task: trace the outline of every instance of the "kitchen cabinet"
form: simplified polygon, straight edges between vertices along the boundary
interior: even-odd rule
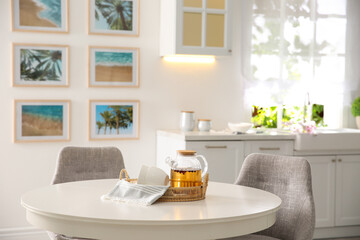
[[[174,138],[163,136],[157,136],[157,161],[156,166],[168,173],[170,173],[170,167],[165,162],[166,156],[176,157],[177,150],[195,150],[199,155],[203,155],[206,159],[208,163],[209,180],[226,183],[234,183],[236,179],[243,161],[244,155],[244,143],[239,141],[184,141]]]
[[[360,155],[331,155],[329,156],[303,156],[310,162],[312,173],[312,182],[316,213],[316,227],[328,227],[341,226],[360,225],[360,189],[358,185],[360,181]]]
[[[243,162],[244,150],[244,143],[240,141],[195,141],[191,142],[187,142],[186,148],[197,151],[197,154],[203,155],[207,160],[209,167],[209,178],[213,181],[228,183],[234,183],[239,173],[241,166]]]
[[[198,152],[198,154],[204,155],[207,160],[208,160],[210,177],[212,181],[217,181],[227,183],[234,183],[237,178],[244,160],[247,155],[251,153],[269,153],[281,155],[292,155],[293,141],[286,140],[284,141],[279,141],[270,140],[266,141],[186,141],[186,148],[190,150],[194,150]]]
[[[341,155],[337,156],[336,169],[336,203],[335,210],[336,208],[335,217],[336,215],[335,222],[336,226],[360,225],[360,189],[359,185],[360,181],[360,155]]]
[[[263,153],[267,154],[284,155],[293,155],[293,141],[289,140],[273,140],[271,141],[245,141],[245,157],[250,154],[253,153]]]
[[[160,27],[160,56],[180,54],[217,55],[231,55],[231,44],[230,29],[231,19],[230,8],[231,0],[161,0]]]
[[[176,157],[176,150],[195,150],[198,154],[202,155],[207,159],[209,167],[209,175],[210,181],[215,181],[227,183],[234,183],[237,178],[244,160],[248,154],[255,152],[269,153],[283,155],[292,155],[293,147],[293,141],[285,136],[238,135],[230,134],[221,135],[208,133],[195,132],[183,133],[179,131],[158,131],[157,136],[157,166],[161,168],[166,172],[170,172],[170,168],[166,165],[164,161],[167,156]],[[268,138],[265,140],[259,140],[259,139]],[[280,138],[281,140],[276,140]]]
[[[318,227],[331,227],[335,226],[335,176],[336,156],[304,156],[309,162],[311,167],[312,177],[312,185],[315,205],[316,215],[316,220],[315,225],[318,229]]]

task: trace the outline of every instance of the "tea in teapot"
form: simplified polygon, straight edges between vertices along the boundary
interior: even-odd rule
[[[171,167],[170,180],[170,187],[187,187],[202,186],[202,179],[207,172],[208,166],[206,159],[201,155],[196,155],[196,151],[188,150],[178,150],[176,159],[172,159],[168,156],[165,160],[167,164]],[[204,168],[202,171],[201,165],[198,158],[203,160],[204,164]]]

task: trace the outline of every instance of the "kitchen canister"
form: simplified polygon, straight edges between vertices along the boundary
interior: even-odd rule
[[[209,119],[198,119],[198,130],[202,132],[209,132],[211,128],[211,120]]]
[[[195,121],[194,112],[192,111],[181,111],[180,123],[180,127],[181,131],[185,131],[183,132],[189,131],[193,131],[193,130],[195,126]]]

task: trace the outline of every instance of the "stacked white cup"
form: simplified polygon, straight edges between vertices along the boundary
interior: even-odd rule
[[[181,131],[187,132],[188,131],[193,131],[193,130],[195,126],[195,119],[194,112],[192,111],[181,111],[180,126]]]

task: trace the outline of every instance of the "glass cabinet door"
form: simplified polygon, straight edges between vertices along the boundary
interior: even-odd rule
[[[207,5],[205,6],[209,9],[216,9],[225,10],[225,0],[207,0]]]
[[[190,46],[206,48],[206,47],[217,48],[222,48],[226,47],[226,33],[227,15],[228,13],[226,0],[183,0],[182,17],[182,46]]]
[[[189,7],[202,8],[203,0],[184,0],[184,7]]]
[[[224,47],[225,27],[225,14],[212,14],[212,13],[206,15],[206,46],[209,47]]]
[[[202,13],[184,12],[183,17],[183,45],[188,46],[201,46],[202,44]]]

